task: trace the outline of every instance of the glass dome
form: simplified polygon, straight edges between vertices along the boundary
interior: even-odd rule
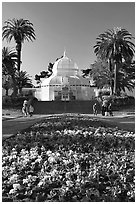
[[[53,72],[56,72],[57,76],[74,76],[78,75],[78,70],[79,72],[78,66],[75,64],[77,63],[75,63],[64,54],[63,58],[60,59],[56,61],[53,67]]]

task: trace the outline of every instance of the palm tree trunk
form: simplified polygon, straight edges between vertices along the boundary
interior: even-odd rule
[[[22,87],[20,87],[19,90],[19,94],[22,94]]]
[[[13,87],[13,94],[11,95],[16,96],[17,96],[18,90],[16,85],[16,81],[14,75],[12,75]]]
[[[110,91],[111,89],[110,95],[112,96],[114,92],[114,88],[113,75],[113,70],[112,72],[113,68],[112,70],[113,66],[112,68],[113,64],[113,62],[110,58],[108,61],[109,65],[110,77]]]
[[[115,63],[114,66],[114,93],[116,96],[117,88],[117,63]]]
[[[21,58],[21,42],[17,42],[17,46],[16,47],[18,59],[17,60],[17,66],[18,72],[20,72]]]
[[[6,90],[6,96],[8,96],[8,92],[9,88],[4,89]]]
[[[112,97],[113,93],[113,90],[114,88],[112,84],[111,85],[110,90],[111,90],[110,94]]]

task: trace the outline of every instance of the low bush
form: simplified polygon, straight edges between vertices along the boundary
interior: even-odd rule
[[[128,96],[124,97],[115,97],[113,100],[113,104],[119,106],[125,106],[134,105],[135,103],[135,98],[131,96]]]
[[[12,108],[17,107],[21,108],[23,104],[24,100],[27,100],[25,99],[29,100],[30,98],[30,96],[26,97],[27,96],[19,96],[15,97],[8,97],[6,101],[4,99],[3,101],[3,105],[2,103],[3,108]],[[32,106],[34,102],[35,103],[36,100],[37,102],[37,98],[33,97],[31,97],[32,99]]]

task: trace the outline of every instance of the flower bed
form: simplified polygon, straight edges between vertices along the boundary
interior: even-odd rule
[[[51,117],[40,123],[36,124],[27,131],[18,134],[13,137],[6,139],[3,143],[3,201],[25,201],[38,202],[43,201],[48,202],[103,202],[101,201],[110,202],[131,202],[135,201],[134,189],[135,187],[134,177],[135,171],[134,150],[135,148],[134,133],[121,130],[109,127],[104,127],[100,121],[86,117],[66,116],[62,116],[58,117]]]

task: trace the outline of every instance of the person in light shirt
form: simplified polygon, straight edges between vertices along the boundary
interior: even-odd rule
[[[93,114],[96,115],[97,115],[97,106],[96,102],[93,106]]]
[[[27,116],[28,113],[27,112],[28,101],[26,100],[24,100],[22,110],[23,115],[26,116]]]

